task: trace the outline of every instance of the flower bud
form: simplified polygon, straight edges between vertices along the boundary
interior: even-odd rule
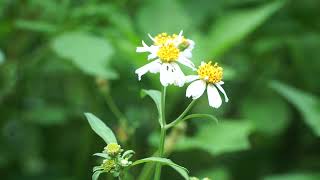
[[[110,143],[104,148],[106,153],[111,156],[115,156],[121,152],[121,146],[116,143]]]

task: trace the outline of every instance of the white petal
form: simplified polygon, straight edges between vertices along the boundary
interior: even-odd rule
[[[222,102],[220,95],[218,91],[214,85],[210,84],[207,86],[207,90],[209,105],[214,108],[219,108],[221,106]]]
[[[182,64],[186,66],[191,68],[192,70],[196,70],[195,66],[192,61],[188,59],[182,55],[180,53],[178,60],[177,61]]]
[[[189,58],[193,57],[192,56],[192,54],[191,50],[188,50],[188,48],[186,49],[182,52],[181,53],[184,57]]]
[[[185,81],[185,76],[183,72],[181,70],[178,64],[174,63],[171,63],[174,69],[172,70],[174,70],[173,75],[174,73],[174,85],[181,87],[184,85]]]
[[[161,65],[160,72],[160,81],[163,86],[167,86],[174,83],[174,76],[173,71],[174,73],[173,66],[169,63],[164,63]]]
[[[229,100],[224,90],[220,84],[218,83],[215,84],[220,91],[221,92],[222,92],[225,98],[225,102],[228,102]]]
[[[154,42],[155,42],[155,39],[148,33],[149,38]]]
[[[187,41],[189,44],[188,48],[186,50],[192,51],[194,49],[195,43],[193,40],[187,39]]]
[[[187,83],[188,83],[196,80],[200,78],[199,77],[198,75],[189,75],[185,77],[186,84]]]
[[[160,60],[157,60],[153,61],[141,67],[134,72],[138,75],[138,79],[141,80],[142,75],[146,74],[147,72],[156,73],[160,71],[161,63],[161,61]]]
[[[159,46],[157,46],[151,45],[149,48],[149,52],[152,53],[148,55],[148,60],[153,59],[157,57],[157,53],[159,49]]]
[[[194,99],[198,99],[204,92],[206,88],[206,82],[202,80],[199,80],[192,82],[188,87],[186,91],[186,97],[192,97]]]
[[[223,85],[224,83],[224,81],[221,81],[216,84]]]
[[[143,40],[142,43],[143,47],[138,47],[136,48],[136,52],[149,52],[150,47],[147,45],[146,44]]]

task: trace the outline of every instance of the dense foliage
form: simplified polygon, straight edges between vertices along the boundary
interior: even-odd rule
[[[213,115],[218,118],[218,123],[209,119],[192,119],[169,132],[167,137],[169,144],[166,154],[176,163],[192,170],[191,175],[221,180],[253,179],[274,180],[320,180],[320,146],[319,142],[320,130],[320,84],[317,76],[320,72],[320,18],[319,13],[320,1],[316,0],[176,0],[116,0],[0,0],[0,110],[1,114],[0,127],[0,178],[6,180],[43,180],[86,180],[91,178],[93,165],[101,163],[98,158],[91,157],[93,153],[101,151],[106,144],[92,132],[83,112],[92,112],[103,120],[114,131],[119,142],[124,149],[132,149],[136,152],[133,158],[140,159],[151,156],[155,152],[159,134],[157,112],[151,99],[141,99],[140,89],[161,89],[157,75],[147,74],[139,84],[134,70],[146,63],[145,55],[135,53],[136,46],[140,46],[142,39],[147,39],[146,33],[154,35],[163,32],[176,33],[181,30],[197,43],[192,59],[196,66],[200,65],[200,61],[211,59],[220,63],[225,69],[224,79],[225,85],[230,101],[217,110],[208,107],[208,99],[203,97],[195,104],[194,111]],[[168,91],[167,108],[168,121],[179,115],[189,103],[185,96],[185,88],[169,87]],[[153,169],[152,164],[148,166],[140,166],[131,170],[133,174],[141,180],[151,179],[147,172]],[[162,179],[179,179],[182,178],[166,166]],[[112,176],[102,175],[103,178],[112,179]]]

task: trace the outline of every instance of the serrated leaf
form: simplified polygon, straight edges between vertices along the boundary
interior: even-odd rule
[[[94,115],[90,113],[85,113],[85,115],[91,127],[97,135],[99,135],[107,144],[112,143],[117,143],[116,137],[115,136],[111,129],[104,124],[101,120]]]
[[[51,44],[54,51],[60,56],[64,58],[69,59],[80,69],[85,73],[95,76],[102,77],[108,79],[113,79],[117,78],[117,73],[109,67],[108,67],[111,56],[114,52],[113,48],[110,43],[106,40],[97,37],[83,32],[69,32],[61,35],[57,37],[53,40]]]
[[[178,142],[176,146],[176,150],[180,150],[199,149],[206,151],[214,155],[218,155],[224,153],[232,152],[249,149],[250,145],[248,138],[249,134],[251,133],[253,129],[251,125],[248,121],[238,120],[221,120],[218,125],[211,123],[206,124],[199,127],[198,132],[195,136],[191,137],[186,137],[182,139]]]
[[[150,158],[141,159],[136,161],[132,163],[132,166],[139,165],[137,164],[153,162],[159,163],[170,166],[171,167],[174,169],[182,176],[186,179],[188,180],[189,179],[188,170],[185,168],[181,166],[176,164],[169,159],[157,157],[148,157]]]
[[[320,120],[319,122],[320,113],[319,109],[320,105],[320,99],[317,97],[313,96],[313,95],[302,91],[277,81],[272,81],[270,84],[271,88],[278,92],[281,95],[285,98],[297,108],[301,113],[304,118],[303,118],[308,126],[310,127],[317,136],[320,136]]]
[[[141,92],[141,97],[145,97],[147,95],[153,100],[156,105],[158,111],[159,117],[159,121],[160,125],[162,125],[161,118],[162,120],[161,115],[162,117],[161,108],[161,92],[156,90],[148,90],[142,89]]]

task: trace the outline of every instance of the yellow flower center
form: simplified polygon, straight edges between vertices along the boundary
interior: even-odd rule
[[[121,150],[121,146],[116,143],[109,143],[105,148],[106,153],[109,155],[113,156],[118,154],[118,152],[119,154]]]
[[[156,45],[160,46],[165,44],[168,40],[172,39],[172,36],[171,36],[166,33],[161,33],[157,35],[154,39],[155,40],[154,45]]]
[[[164,62],[169,62],[176,61],[178,59],[180,51],[173,43],[169,43],[171,44],[164,45],[160,47],[157,53],[158,57]]]
[[[198,69],[197,71],[199,76],[200,76],[200,79],[202,79],[208,82],[209,83],[216,83],[221,81],[223,76],[223,68],[221,67],[216,63],[213,65],[211,64],[211,60],[209,63],[202,64]]]

